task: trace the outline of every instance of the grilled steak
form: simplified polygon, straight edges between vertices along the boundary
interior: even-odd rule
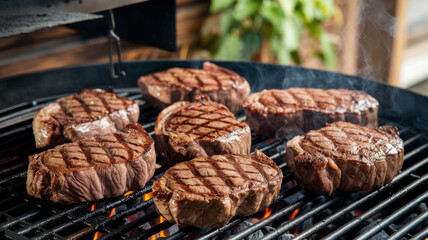
[[[272,89],[256,93],[247,98],[243,106],[246,113],[246,120],[256,135],[274,137],[272,136],[283,137],[290,135],[304,134],[306,131],[318,129],[326,125],[324,124],[339,121],[346,121],[365,126],[377,127],[377,121],[378,101],[366,93],[345,89],[320,89],[298,88],[292,88],[284,90]]]
[[[69,141],[75,141],[81,139],[93,139],[94,135],[113,133],[124,128],[127,124],[137,122],[139,117],[139,108],[137,103],[124,97],[121,97],[114,93],[105,92],[97,89],[98,90],[84,90],[77,95],[65,97],[57,100],[55,104],[50,104],[38,111],[33,120],[33,130],[37,148],[42,148],[51,147]]]
[[[248,125],[237,120],[233,114],[223,105],[209,100],[206,95],[197,95],[193,103],[185,101],[178,102],[163,110],[158,116],[155,127],[156,150],[165,157],[165,162],[171,165],[183,161],[188,161],[195,157],[205,157],[213,155],[230,153],[243,154],[249,154],[251,143],[251,133]]]
[[[212,63],[204,62],[203,69],[197,69],[175,68],[141,77],[137,82],[145,100],[154,107],[159,109],[163,109],[173,103],[179,101],[189,101],[199,94],[206,94],[214,101],[218,102],[226,106],[233,112],[239,111],[244,100],[249,95],[250,89],[248,82],[245,79],[234,72],[220,67]]]
[[[282,172],[271,159],[256,149],[254,156],[230,154],[196,158],[188,162],[180,163],[168,169],[164,176],[153,183],[153,196],[154,202],[160,214],[170,222],[202,228],[215,228],[227,224],[234,215],[248,216],[265,209],[277,198],[282,182]]]
[[[403,141],[399,138],[397,128],[386,126],[375,128],[363,127],[347,122],[335,122],[319,130],[310,131],[304,136],[298,136],[287,142],[286,161],[290,170],[296,178],[300,186],[309,191],[320,194],[326,194],[330,195],[334,190],[352,191],[369,190],[373,188],[378,188],[391,182],[394,177],[402,167],[404,150],[403,145]]]
[[[156,159],[153,140],[138,123],[127,125],[123,131],[105,135],[96,135],[93,140],[81,140],[59,146],[29,157],[29,164],[27,178],[27,193],[38,198],[46,199],[63,204],[70,204],[88,201],[93,201],[121,195],[128,191],[142,189],[154,173]]]

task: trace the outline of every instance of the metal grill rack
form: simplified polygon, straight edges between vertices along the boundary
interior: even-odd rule
[[[368,239],[374,236],[386,236],[392,239],[424,239],[428,234],[428,211],[426,207],[428,200],[428,175],[426,171],[428,164],[428,137],[415,131],[411,127],[399,125],[386,119],[380,120],[380,125],[392,125],[398,127],[405,146],[405,154],[403,168],[390,185],[368,192],[348,193],[336,192],[330,197],[309,194],[297,186],[284,162],[285,150],[285,140],[262,138],[253,138],[252,149],[257,148],[272,158],[281,168],[284,176],[283,185],[277,201],[270,206],[271,216],[262,213],[247,217],[235,217],[226,226],[216,229],[198,229],[193,227],[179,226],[163,221],[153,207],[153,200],[148,197],[151,191],[151,185],[125,196],[100,201],[67,206],[63,206],[29,196],[26,192],[26,174],[29,155],[37,152],[34,146],[31,122],[36,111],[61,96],[52,96],[0,110],[0,238],[5,239],[130,239],[209,239],[216,238],[243,239],[247,237],[254,239],[321,239]],[[116,89],[120,95],[139,101],[141,111],[140,122],[152,137],[158,111],[145,104],[138,89]],[[160,177],[167,169],[158,155],[159,165],[154,175]],[[234,235],[230,235],[233,230],[244,223],[247,225]],[[237,114],[238,120],[245,120],[244,114]],[[415,218],[409,219],[410,214]]]

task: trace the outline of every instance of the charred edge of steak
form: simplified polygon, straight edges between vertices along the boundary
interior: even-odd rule
[[[140,77],[138,84],[145,100],[152,106],[157,109],[163,109],[175,102],[182,101],[191,101],[197,94],[205,94],[209,96],[211,100],[218,102],[228,107],[231,111],[235,113],[239,111],[243,102],[250,92],[250,87],[248,83],[245,79],[234,72],[205,61],[203,70],[199,69],[174,68],[164,71]]]
[[[298,136],[287,142],[286,162],[301,187],[311,192],[329,195],[335,190],[350,191],[365,191],[380,187],[391,182],[394,177],[401,169],[403,162],[404,150],[403,141],[399,138],[397,127],[387,127],[387,126],[376,128],[363,127],[345,122],[335,122],[319,130],[311,131],[304,136]]]
[[[325,126],[326,123],[330,123],[338,121],[345,121],[354,123],[363,126],[376,127],[377,123],[378,101],[371,96],[363,92],[346,89],[318,89],[292,88],[283,90],[273,89],[252,94],[246,100],[243,105],[246,115],[246,120],[253,130],[260,136],[277,136],[281,138],[290,135],[302,134],[310,130],[315,130]]]
[[[268,157],[256,149],[255,154],[251,156],[229,154],[202,158],[196,158],[188,162],[180,163],[171,168],[157,181],[153,185],[153,198],[158,211],[163,216],[170,222],[202,228],[211,228],[220,227],[228,223],[233,216],[237,215],[248,216],[265,209],[277,198],[282,182],[282,172],[276,164]],[[199,188],[194,188],[197,184],[202,184]],[[242,159],[247,157],[251,158],[246,161]],[[216,179],[222,179],[219,183]]]
[[[165,109],[159,114],[155,127],[156,148],[158,153],[164,156],[165,162],[171,165],[197,157],[204,157],[214,155],[230,153],[243,154],[249,154],[251,142],[251,133],[248,125],[237,120],[231,112],[224,106],[218,103],[211,101],[207,96],[201,95],[195,96],[194,103],[184,102],[178,102]],[[178,118],[184,119],[180,123],[170,124]],[[191,129],[184,131],[178,129],[186,126]],[[199,113],[195,115],[188,115],[193,111]],[[196,124],[195,121],[204,121],[205,122]],[[210,132],[203,132],[202,130],[210,129]],[[214,125],[221,124],[221,126]]]
[[[123,131],[105,135],[97,135],[95,140],[83,140],[58,146],[52,149],[30,156],[27,178],[27,191],[29,195],[63,204],[71,204],[88,201],[95,201],[106,198],[119,196],[130,190],[140,190],[154,174],[156,158],[153,140],[140,124],[128,124]]]

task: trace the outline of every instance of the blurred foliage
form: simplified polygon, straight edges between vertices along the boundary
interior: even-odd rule
[[[213,14],[219,14],[219,30],[216,32],[212,32],[204,38],[204,44],[216,59],[231,60],[250,60],[255,54],[260,53],[262,47],[267,47],[272,55],[281,63],[288,64],[292,61],[297,64],[301,63],[298,49],[301,41],[303,31],[307,31],[309,36],[319,43],[319,47],[313,46],[312,53],[321,59],[327,69],[334,69],[336,66],[337,58],[335,49],[327,34],[324,30],[322,25],[324,21],[330,18],[335,10],[334,0],[211,0],[210,12]]]

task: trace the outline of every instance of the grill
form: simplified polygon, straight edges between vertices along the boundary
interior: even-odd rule
[[[257,148],[272,158],[283,171],[284,179],[278,200],[263,212],[247,217],[235,217],[226,226],[216,229],[200,229],[168,223],[154,209],[150,183],[143,189],[115,198],[68,206],[63,206],[31,197],[26,192],[26,176],[28,155],[36,153],[32,131],[31,121],[36,111],[60,97],[75,93],[85,87],[106,87],[112,84],[118,94],[135,100],[140,104],[141,113],[139,121],[152,137],[158,111],[146,104],[135,87],[137,76],[174,66],[187,67],[199,67],[202,63],[198,61],[154,61],[125,63],[128,76],[122,80],[109,81],[105,64],[57,70],[2,80],[0,84],[9,84],[14,92],[27,91],[22,97],[26,102],[0,109],[0,238],[7,239],[203,239],[320,239],[371,239],[423,239],[428,236],[428,193],[427,189],[428,143],[425,124],[426,115],[421,108],[428,100],[424,97],[396,88],[360,78],[300,68],[251,63],[239,63],[219,62],[218,64],[236,71],[248,79],[254,92],[264,88],[307,87],[319,87],[328,88],[340,86],[366,91],[380,101],[380,125],[397,126],[405,145],[405,154],[403,168],[390,184],[380,189],[367,192],[346,193],[336,192],[331,196],[320,196],[307,193],[297,185],[284,162],[286,139],[268,138],[253,138],[252,151]],[[163,175],[167,168],[159,155],[154,180]],[[60,77],[64,80],[51,83],[51,89],[40,89],[48,86],[45,82]],[[239,120],[245,120],[244,112],[236,114]],[[22,86],[23,82],[29,85],[23,90],[12,85]],[[58,89],[58,84],[68,85]],[[397,101],[398,96],[403,100]]]

